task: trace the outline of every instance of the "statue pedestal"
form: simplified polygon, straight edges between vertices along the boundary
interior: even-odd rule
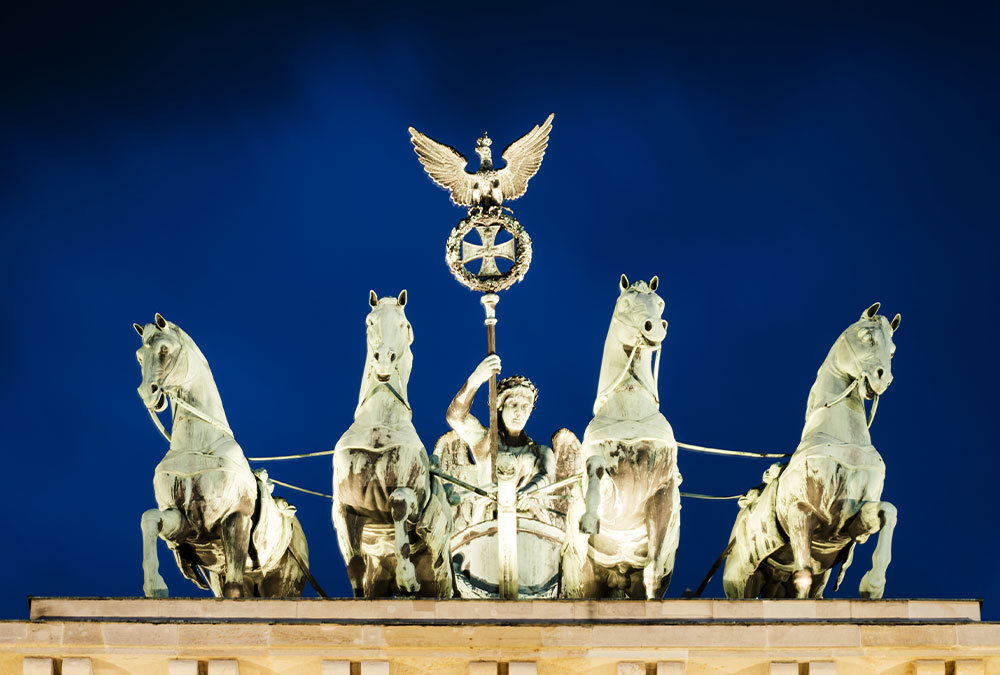
[[[809,673],[1000,673],[1000,624],[980,622],[980,602],[955,600],[790,600],[776,601],[674,600],[660,601],[344,600],[102,599],[31,598],[30,621],[0,621],[0,673],[46,672],[46,664],[69,663],[76,673],[183,675],[190,672],[314,675],[388,673],[395,675],[423,673],[579,673],[617,675],[624,673],[799,673],[797,664],[810,664]]]

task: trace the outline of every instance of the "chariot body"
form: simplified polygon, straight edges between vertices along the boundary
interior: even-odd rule
[[[517,493],[519,478],[529,477],[536,463],[537,452],[552,451],[530,440],[524,446],[509,448],[501,445],[497,460],[497,480],[490,481],[488,461],[478,463],[468,444],[453,430],[438,439],[434,453],[442,472],[461,481],[450,486],[454,530],[451,539],[452,563],[457,595],[464,598],[501,598],[502,565],[504,534],[500,521],[500,499],[503,492]],[[577,458],[568,458],[562,453],[556,456],[554,481],[531,491],[515,505],[516,533],[513,547],[516,551],[517,595],[521,598],[556,598],[562,590],[562,554],[566,539],[566,513],[559,508],[565,501]],[[554,445],[562,451],[569,446],[554,440]]]

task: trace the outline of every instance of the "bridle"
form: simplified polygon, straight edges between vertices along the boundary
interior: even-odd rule
[[[830,408],[839,403],[852,394],[854,390],[859,388],[863,374],[853,379],[844,391],[829,402],[823,405],[823,409]],[[871,428],[877,410],[879,398],[879,394],[875,393],[873,397],[872,407],[867,420],[867,428]],[[845,337],[848,348],[857,363],[861,363],[851,341]]]
[[[218,429],[229,436],[234,437],[232,430],[223,422],[206,413],[183,399],[178,392],[179,385],[172,387],[161,387],[160,391],[173,404],[171,420],[172,424],[178,407],[183,408],[198,418]],[[167,431],[152,406],[146,406],[147,411],[154,424],[161,434],[168,442],[172,442],[172,435]],[[187,358],[183,342],[179,341],[179,347],[173,362],[160,379],[164,383],[172,375],[183,355]]]
[[[662,342],[654,346],[649,344],[642,335],[638,327],[626,323],[615,315],[612,318],[612,322],[636,331],[635,343],[631,345],[628,358],[623,369],[612,384],[599,393],[598,398],[607,398],[626,378],[634,362],[636,354],[640,348],[651,349],[656,355],[653,372],[653,383],[658,382],[658,375],[662,350]],[[651,391],[639,380],[640,385],[650,393],[658,405],[659,401],[657,392]]]

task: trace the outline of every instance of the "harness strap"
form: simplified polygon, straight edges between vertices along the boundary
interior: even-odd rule
[[[829,408],[839,403],[848,397],[860,384],[860,378],[853,380],[843,392],[823,406],[825,408]]]
[[[829,408],[846,399],[856,389],[860,386],[860,378],[855,378],[844,391],[828,403],[824,404],[823,408]],[[871,428],[878,405],[879,395],[875,394],[869,415],[867,419],[867,428]]]
[[[247,457],[247,461],[278,461],[331,455],[335,454],[335,449],[315,452],[281,456],[263,457]]]
[[[876,393],[874,397],[871,410],[867,420],[867,428],[870,429],[874,419],[878,404],[879,395]],[[860,365],[861,361],[858,357],[857,353],[852,343],[848,339],[847,344],[852,354]],[[854,381],[855,386],[860,386],[860,377]],[[862,406],[863,408],[863,401]]]
[[[637,351],[641,348],[651,349],[656,352],[656,356],[654,370],[654,383],[658,381],[658,375],[660,360],[662,353],[662,343],[654,347],[649,345],[641,345],[642,335],[637,335],[635,343],[629,353],[629,357],[623,369],[613,383],[598,394],[597,399],[603,402],[607,400],[612,392],[624,381],[632,367]],[[657,403],[659,403],[659,399],[656,392],[649,392]],[[641,385],[642,380],[638,380]]]
[[[696,445],[677,442],[677,446],[684,449],[696,452],[729,456],[753,457],[758,458],[783,458],[792,456],[792,453],[769,453],[745,451],[729,450],[713,448]]]
[[[172,439],[170,434],[166,431],[164,426],[157,415],[153,409],[147,407],[147,411],[151,418],[154,424],[161,434],[169,443]]]
[[[231,437],[235,437],[229,426],[204,412],[182,399],[173,389],[165,392],[174,404],[186,409],[197,417],[222,431]]]
[[[321,598],[328,599],[329,597],[323,590],[313,576],[308,567],[299,557],[295,552],[290,543],[287,550],[293,559],[297,564],[317,593]]]

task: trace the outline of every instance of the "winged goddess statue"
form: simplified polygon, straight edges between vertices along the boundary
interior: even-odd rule
[[[492,142],[486,133],[477,140],[476,152],[480,159],[480,166],[474,174],[467,171],[468,160],[454,148],[435,141],[411,126],[409,130],[415,151],[429,176],[439,186],[450,191],[450,198],[456,205],[465,206],[498,207],[506,200],[514,200],[525,193],[529,179],[538,171],[545,152],[554,114],[550,114],[545,121],[511,144],[503,151],[502,156],[506,163],[502,169],[493,169],[491,147]]]

